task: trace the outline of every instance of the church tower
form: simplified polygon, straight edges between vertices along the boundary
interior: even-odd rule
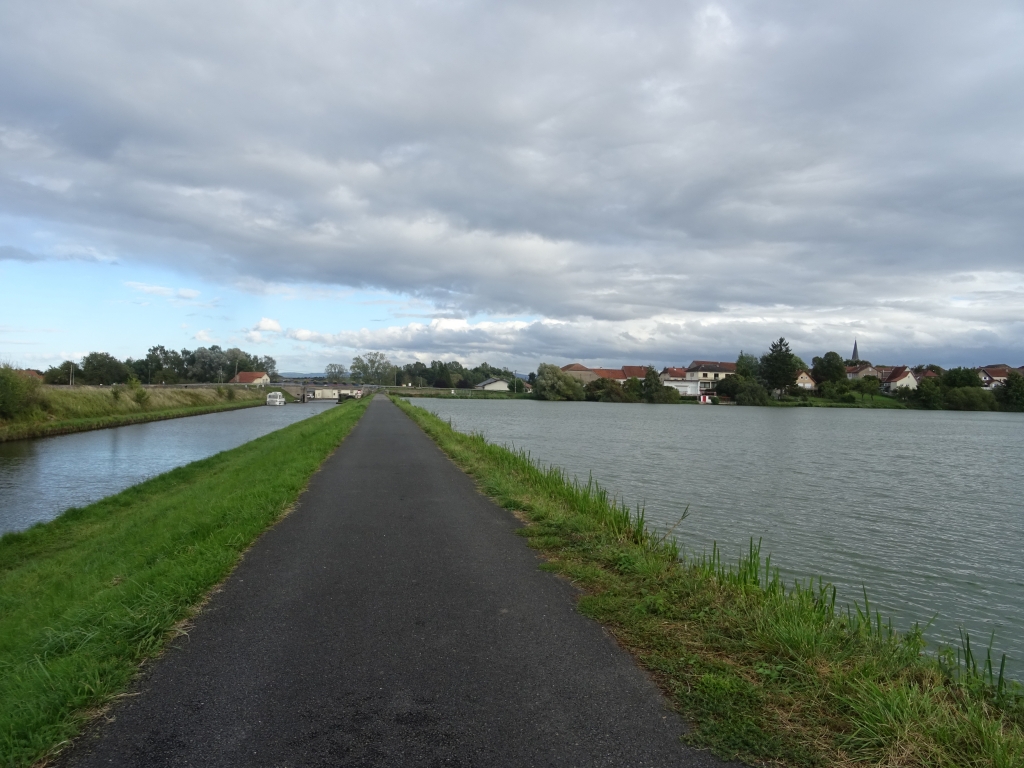
[[[851,360],[854,362],[859,362],[859,358],[857,341],[855,340]]]

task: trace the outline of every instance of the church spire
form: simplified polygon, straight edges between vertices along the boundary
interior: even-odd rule
[[[855,340],[851,360],[855,362],[859,361],[858,347],[856,339]]]

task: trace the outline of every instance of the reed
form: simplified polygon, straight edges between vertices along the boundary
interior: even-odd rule
[[[479,435],[463,435],[435,416],[396,397],[395,402],[496,501],[526,522],[521,532],[548,560],[542,567],[571,579],[583,590],[578,609],[605,625],[656,679],[673,705],[694,725],[686,740],[729,758],[781,766],[1024,766],[1024,686],[1006,679],[989,648],[982,659],[964,634],[961,647],[928,653],[920,625],[899,633],[867,601],[839,608],[835,588],[819,579],[786,585],[757,541],[733,564],[726,563],[718,546],[700,557],[682,558],[673,537],[650,530],[642,506],[629,507],[592,481],[579,482],[557,467],[541,466],[526,451],[490,445]]]

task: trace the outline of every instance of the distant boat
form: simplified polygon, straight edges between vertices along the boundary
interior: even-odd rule
[[[268,394],[266,404],[269,406],[281,406],[285,405],[285,399],[283,394],[279,392],[272,392]]]

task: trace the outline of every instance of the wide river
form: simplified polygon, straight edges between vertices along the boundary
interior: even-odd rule
[[[237,446],[321,412],[335,403],[324,402],[273,407],[263,406],[60,436],[0,443],[0,534],[24,529],[36,523],[52,519],[68,508],[86,505],[169,470]]]
[[[688,506],[691,514],[675,531],[684,552],[704,553],[715,541],[733,563],[758,537],[788,580],[820,576],[838,587],[840,604],[860,600],[865,586],[872,604],[901,628],[937,617],[925,635],[933,641],[956,642],[960,624],[971,633],[973,645],[986,645],[994,629],[996,651],[1008,653],[1007,667],[1017,679],[1024,679],[1024,414],[842,409],[627,405],[527,401],[413,399],[464,432],[481,432],[490,442],[528,449],[535,459],[562,467],[586,482],[588,475],[629,503],[645,503],[647,519],[662,530],[674,525]]]

